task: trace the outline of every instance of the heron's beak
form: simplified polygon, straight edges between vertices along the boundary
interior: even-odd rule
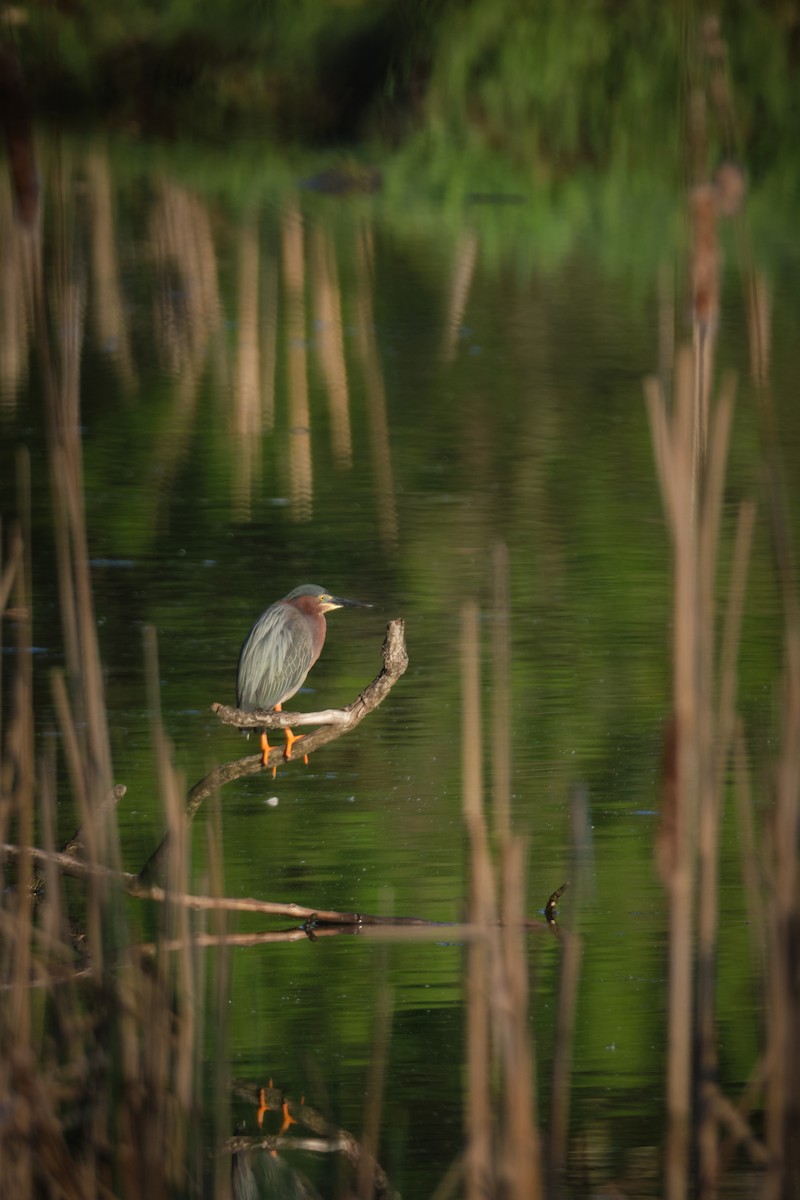
[[[372,604],[334,596],[329,596],[325,605],[325,610],[331,610],[343,607],[359,607],[372,608]]]

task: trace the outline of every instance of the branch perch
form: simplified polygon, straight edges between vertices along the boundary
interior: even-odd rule
[[[223,723],[242,728],[281,728],[312,725],[321,727],[303,737],[302,755],[309,755],[354,728],[372,711],[379,706],[394,685],[407,669],[408,659],[404,634],[405,622],[401,619],[394,619],[388,624],[382,649],[383,665],[378,675],[353,702],[343,708],[307,713],[260,711],[245,712],[219,703],[212,704],[212,710]],[[191,788],[187,797],[186,813],[191,819],[204,799],[226,783],[236,778],[260,773],[263,767],[260,753],[229,762],[215,769]],[[271,750],[267,764],[270,768],[285,762],[283,748],[276,747]]]
[[[404,620],[394,619],[388,623],[382,650],[383,666],[378,675],[356,700],[346,707],[307,713],[266,710],[245,711],[217,703],[212,705],[212,710],[223,723],[243,728],[285,728],[293,726],[337,726],[340,730],[332,736],[337,736],[356,725],[371,711],[379,705],[408,667],[408,659],[404,636]]]
[[[378,675],[351,704],[341,709],[324,710],[316,713],[246,712],[216,702],[211,708],[223,723],[243,728],[283,728],[289,725],[322,725],[302,739],[302,755],[308,755],[352,729],[380,704],[408,667],[408,658],[404,635],[405,621],[395,618],[388,624],[382,649],[383,665]],[[234,760],[215,768],[193,786],[187,794],[185,809],[188,820],[192,819],[205,799],[226,784],[236,779],[258,774],[263,770],[262,755],[258,753]],[[166,847],[168,834],[162,840],[141,869],[139,878],[148,879]],[[277,766],[285,762],[283,749],[278,747],[271,749],[266,766]]]

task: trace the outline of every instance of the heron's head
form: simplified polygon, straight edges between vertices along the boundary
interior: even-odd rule
[[[330,593],[320,586],[312,584],[304,584],[294,589],[285,597],[285,601],[292,604],[304,598],[302,606],[307,609],[310,604],[317,613],[323,614],[344,607],[371,607],[370,604],[335,596]]]

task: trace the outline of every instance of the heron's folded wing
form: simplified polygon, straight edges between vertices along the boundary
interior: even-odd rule
[[[238,707],[244,710],[269,709],[289,698],[300,688],[314,660],[313,638],[303,615],[289,605],[276,604],[264,612],[255,624],[244,644],[240,655],[237,682]]]

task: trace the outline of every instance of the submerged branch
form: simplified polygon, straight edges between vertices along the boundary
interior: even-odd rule
[[[156,884],[143,882],[140,876],[81,859],[64,852],[50,852],[34,847],[23,848],[12,843],[0,843],[0,862],[18,862],[25,853],[37,867],[49,863],[59,868],[65,874],[79,878],[100,880],[117,885],[127,894],[134,898],[172,904],[193,910],[247,912],[290,919],[302,923],[295,932],[311,938],[339,929],[360,930],[382,928],[406,931],[406,936],[423,935],[423,930],[434,930],[437,938],[446,930],[449,942],[472,940],[486,935],[486,930],[469,923],[439,921],[415,917],[398,917],[315,908],[293,903],[273,902],[244,897],[213,896],[173,891]],[[536,918],[525,918],[520,923],[521,927],[530,930],[547,930],[547,925]],[[198,936],[192,939],[197,944],[218,944],[215,939]],[[236,935],[226,935],[220,941],[234,941]]]

